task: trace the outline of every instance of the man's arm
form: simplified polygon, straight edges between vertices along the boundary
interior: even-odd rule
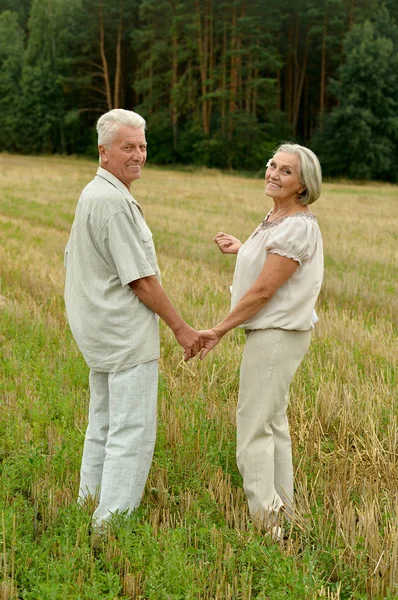
[[[174,307],[160,284],[155,276],[147,276],[128,283],[136,295],[145,305],[159,316],[171,329],[177,341],[184,349],[184,361],[192,358],[202,349],[203,343],[200,335],[183,320]]]

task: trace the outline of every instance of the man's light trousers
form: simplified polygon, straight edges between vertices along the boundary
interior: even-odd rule
[[[154,360],[117,373],[103,373],[90,370],[90,395],[89,423],[87,428],[82,459],[79,498],[80,503],[89,495],[98,498],[99,502],[93,516],[93,522],[98,528],[116,513],[129,513],[139,506],[152,461],[156,435],[157,391],[158,387],[158,361]]]

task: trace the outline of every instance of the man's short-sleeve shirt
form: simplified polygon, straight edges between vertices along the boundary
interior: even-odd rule
[[[65,286],[65,301],[68,320],[75,339],[89,367],[99,372],[115,372],[125,370],[138,364],[159,358],[159,336],[157,315],[142,303],[128,284],[138,279],[149,276],[160,277],[152,235],[139,206],[127,189],[118,179],[105,169],[99,168],[96,177],[84,189],[77,204],[75,217],[65,254],[66,279]]]

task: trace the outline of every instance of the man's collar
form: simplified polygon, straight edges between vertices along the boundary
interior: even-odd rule
[[[140,206],[130,193],[126,186],[115,176],[110,172],[102,167],[98,167],[97,171],[97,175],[105,179],[114,186],[120,191],[129,199],[133,201],[137,206]]]

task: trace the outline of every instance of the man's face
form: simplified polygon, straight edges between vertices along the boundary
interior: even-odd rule
[[[131,183],[135,180],[140,178],[142,169],[146,161],[147,152],[146,151],[146,141],[144,129],[138,128],[134,128],[127,126],[120,126],[115,139],[109,147],[99,145],[99,151],[101,158],[101,167],[109,171],[116,177],[129,189]]]

